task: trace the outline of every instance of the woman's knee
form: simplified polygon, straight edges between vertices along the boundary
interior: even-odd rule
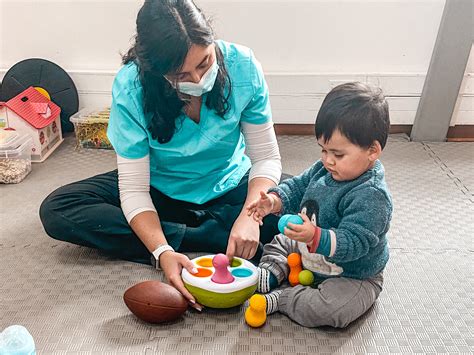
[[[58,229],[62,224],[57,212],[60,208],[61,204],[61,200],[58,195],[59,195],[60,189],[58,189],[45,198],[41,204],[39,210],[39,216],[42,224],[47,234],[51,237],[55,239],[62,240],[66,240],[61,237],[62,233],[58,233]]]

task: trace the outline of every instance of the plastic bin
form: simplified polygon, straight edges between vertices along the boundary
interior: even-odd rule
[[[25,134],[22,135],[15,131],[7,130],[0,130],[0,183],[6,184],[19,183],[31,172],[31,159],[32,139],[29,135]]]
[[[107,137],[107,130],[110,113],[110,108],[94,109],[86,108],[79,111],[75,114],[71,116],[70,121],[74,124],[76,139],[76,149],[86,148],[101,149],[114,149]]]

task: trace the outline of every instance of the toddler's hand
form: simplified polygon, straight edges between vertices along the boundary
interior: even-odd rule
[[[260,191],[260,198],[254,201],[247,206],[247,212],[248,216],[252,216],[253,219],[261,225],[263,224],[263,218],[267,215],[271,213],[274,205],[274,199],[277,197],[273,195],[265,193],[264,191]]]
[[[298,215],[303,219],[303,224],[298,224],[288,223],[284,230],[284,235],[288,237],[293,240],[302,242],[307,244],[313,241],[315,231],[315,227],[308,218],[306,214],[299,213]]]

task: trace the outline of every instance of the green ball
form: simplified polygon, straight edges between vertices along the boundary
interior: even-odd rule
[[[313,284],[314,280],[314,276],[312,272],[308,270],[304,270],[299,273],[298,278],[301,285],[305,286],[309,286]]]

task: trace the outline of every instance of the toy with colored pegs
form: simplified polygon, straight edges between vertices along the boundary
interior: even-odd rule
[[[215,269],[214,274],[211,279],[214,283],[225,284],[231,283],[236,279],[232,275],[228,270],[229,262],[228,258],[223,254],[218,254],[212,259],[212,263]]]
[[[245,312],[245,320],[248,325],[255,328],[260,327],[266,322],[266,301],[265,297],[259,294],[255,294],[250,298],[249,302],[249,306]]]
[[[198,272],[194,274],[189,273],[184,267],[181,275],[186,288],[195,298],[197,302],[207,307],[214,308],[228,308],[240,305],[246,301],[256,291],[258,279],[258,273],[256,267],[248,261],[242,258],[234,257],[230,264],[226,255],[221,254],[197,257],[191,260],[195,266]]]
[[[300,216],[296,215],[287,214],[280,217],[278,224],[278,228],[281,233],[284,234],[284,231],[285,227],[292,229],[288,227],[288,223],[297,224],[303,224],[303,220]]]
[[[302,270],[302,266],[301,257],[298,253],[290,253],[287,258],[288,264],[290,268],[290,271],[288,279],[291,286],[295,286],[299,284],[299,274]]]

